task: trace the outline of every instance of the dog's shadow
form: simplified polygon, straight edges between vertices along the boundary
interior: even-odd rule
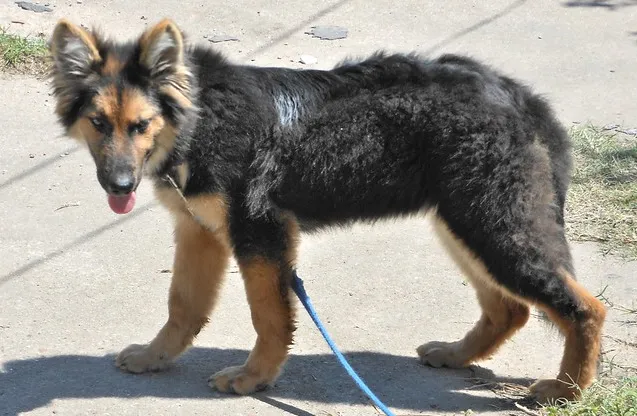
[[[64,355],[18,360],[5,362],[0,374],[0,414],[15,414],[32,410],[46,405],[55,399],[76,398],[139,397],[154,397],[184,399],[228,397],[210,390],[206,381],[209,375],[227,365],[240,364],[247,356],[249,351],[229,349],[192,348],[165,372],[142,375],[127,374],[115,369],[113,355],[98,356]],[[397,409],[418,409],[430,412],[445,411],[510,409],[514,407],[512,400],[502,397],[487,397],[483,394],[471,394],[476,385],[469,380],[477,376],[497,382],[509,382],[529,386],[531,379],[496,379],[491,371],[478,367],[460,370],[441,370],[424,367],[413,357],[367,352],[354,352],[346,354],[351,363],[376,394],[391,407]],[[311,414],[279,400],[288,398],[327,403],[369,403],[368,399],[360,392],[331,355],[292,355],[275,387],[255,395],[256,399],[297,415]]]

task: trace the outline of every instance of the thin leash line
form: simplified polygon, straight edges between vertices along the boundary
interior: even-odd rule
[[[198,218],[195,214],[191,209],[187,201],[180,188],[172,177],[172,176],[168,174],[164,175],[177,192],[181,199],[183,200],[185,207],[192,216],[197,222],[201,222],[199,216]]]
[[[330,348],[335,355],[341,365],[358,386],[374,403],[386,416],[396,416],[372,391],[354,370],[333,341],[317,314],[310,299],[305,290],[303,280],[294,272],[292,287],[297,296],[303,305]]]
[[[168,181],[173,187],[182,200],[186,209],[196,222],[203,227],[214,233],[219,229],[217,228],[212,228],[200,217],[191,209],[189,204],[182,191],[170,174],[166,174],[165,177]]]
[[[355,371],[337,347],[319,318],[305,290],[303,281],[294,270],[294,278],[292,284],[292,288],[303,305],[337,359],[341,365],[358,386],[374,403],[386,416],[396,416],[371,390]],[[186,208],[196,222],[207,228],[209,227],[203,222],[201,218],[194,213],[188,203],[180,188],[172,177],[168,174],[164,175],[170,183],[175,189],[183,201]]]

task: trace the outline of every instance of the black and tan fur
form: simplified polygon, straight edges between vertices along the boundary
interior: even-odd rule
[[[116,44],[63,20],[57,25],[50,43],[55,63],[52,76],[58,116],[69,135],[87,143],[96,163],[98,180],[108,193],[132,192],[145,172],[155,183],[156,195],[175,218],[176,252],[167,323],[150,344],[129,346],[116,358],[118,367],[136,373],[163,368],[189,346],[211,314],[229,256],[234,255],[241,269],[257,335],[257,342],[245,365],[227,368],[212,376],[210,384],[220,390],[246,394],[270,385],[280,373],[291,345],[294,322],[290,286],[299,232],[430,211],[444,245],[475,287],[483,313],[475,327],[459,342],[429,342],[417,348],[422,363],[436,366],[460,367],[490,356],[528,320],[530,305],[544,310],[565,336],[564,356],[557,379],[537,381],[530,389],[540,400],[575,397],[594,380],[605,311],[603,305],[576,281],[564,230],[563,211],[571,165],[569,140],[546,103],[520,84],[468,58],[448,55],[432,59],[409,55],[378,54],[358,62],[346,62],[329,71],[262,68],[232,64],[210,49],[186,46],[180,30],[167,19],[145,32],[136,42]],[[187,206],[167,178],[172,178],[188,200]]]

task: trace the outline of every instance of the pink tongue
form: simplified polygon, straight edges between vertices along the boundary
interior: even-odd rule
[[[126,214],[130,212],[133,208],[135,204],[136,200],[136,196],[135,192],[130,192],[132,193],[126,195],[120,196],[108,195],[108,201],[109,205],[113,212],[120,214]]]

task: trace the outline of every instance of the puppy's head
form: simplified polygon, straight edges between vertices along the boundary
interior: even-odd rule
[[[55,27],[50,44],[54,63],[51,76],[54,95],[57,101],[56,112],[68,135],[87,144],[96,164],[98,180],[109,196],[109,203],[114,212],[125,213],[132,209],[135,199],[135,191],[140,182],[143,170],[151,173],[160,169],[175,147],[175,139],[193,108],[193,79],[185,60],[183,36],[175,24],[166,19],[148,30],[135,42],[122,44],[104,40],[95,32],[89,32],[63,19]]]

